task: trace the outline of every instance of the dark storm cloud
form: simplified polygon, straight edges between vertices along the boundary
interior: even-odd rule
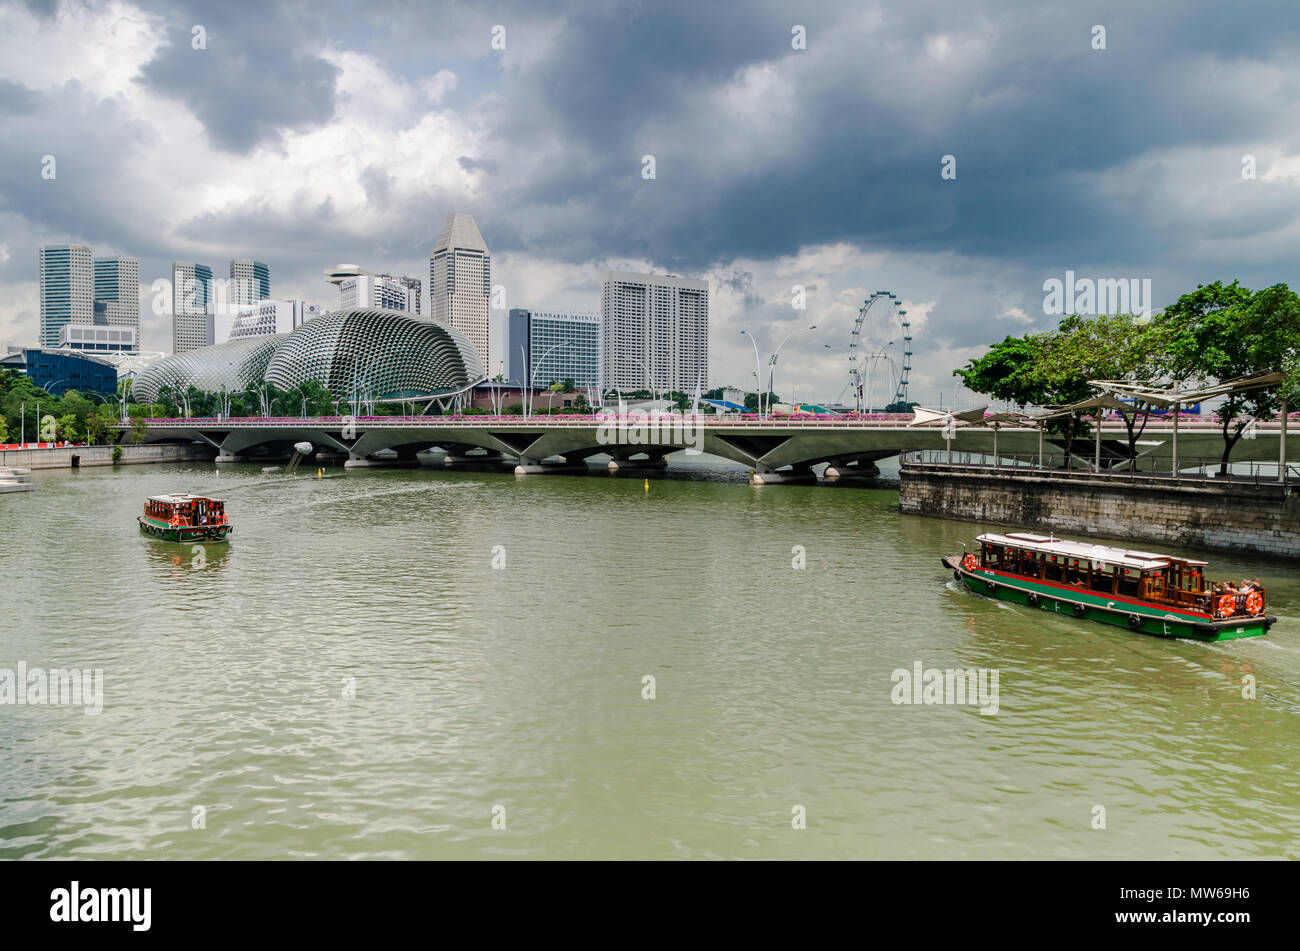
[[[1283,4],[1263,3],[1260,16],[1236,16],[1211,2],[1150,5],[1103,4],[1086,11],[1001,2],[889,7],[874,24],[856,3],[804,9],[768,3],[737,10],[702,4],[640,6],[589,14],[574,8],[551,57],[504,75],[508,115],[497,129],[501,154],[554,142],[554,160],[527,181],[500,176],[510,203],[522,217],[576,201],[592,210],[587,240],[569,244],[578,255],[645,256],[671,267],[697,266],[739,255],[763,258],[794,252],[803,244],[842,240],[867,247],[1069,261],[1079,248],[1104,242],[1111,257],[1142,254],[1162,227],[1159,217],[1136,221],[1097,188],[1128,161],[1166,149],[1294,139],[1296,78],[1244,89],[1238,80],[1254,63],[1292,72],[1297,20]],[[771,65],[799,105],[788,124],[773,130],[735,128],[723,102],[705,95],[757,62]],[[637,175],[642,152],[657,156],[658,178],[644,183]],[[790,49],[793,22],[807,26],[808,50]],[[957,180],[940,179],[940,160],[947,153],[957,157]],[[1107,50],[1090,48],[1093,23],[1107,26]],[[739,138],[722,151],[706,134],[711,127]],[[947,42],[951,58],[931,57],[930,46]]]
[[[309,5],[249,3],[195,4],[163,8],[168,42],[142,70],[141,81],[156,92],[180,101],[201,121],[212,145],[228,152],[245,153],[259,145],[279,143],[281,133],[327,123],[334,113],[334,86],[339,70],[318,55],[324,41],[321,21]],[[203,27],[204,49],[194,49],[195,27]]]

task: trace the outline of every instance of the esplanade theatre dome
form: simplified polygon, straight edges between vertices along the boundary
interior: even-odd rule
[[[241,392],[260,382],[272,356],[289,335],[264,335],[241,338],[224,343],[174,354],[145,367],[135,375],[131,390],[133,398],[138,401],[152,403],[157,401],[160,389],[170,386],[185,393],[191,385],[203,392]]]
[[[341,399],[361,390],[377,401],[456,393],[483,379],[485,374],[479,353],[465,333],[392,310],[351,309],[332,312],[303,324],[285,337],[265,369],[265,380],[284,389],[309,381],[320,383]]]

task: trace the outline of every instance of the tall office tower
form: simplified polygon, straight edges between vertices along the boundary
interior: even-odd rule
[[[418,280],[404,277],[396,278],[389,275],[376,275],[362,274],[354,277],[346,277],[337,281],[340,291],[340,307],[344,309],[371,308],[403,311],[414,316],[419,316],[421,284]]]
[[[176,262],[173,266],[172,288],[173,294],[173,353],[179,353],[215,344],[212,309],[213,295],[212,271],[208,266],[194,263]]]
[[[601,347],[602,387],[625,391],[652,390],[690,394],[708,388],[708,321],[709,283],[675,277],[611,271],[602,274]]]
[[[257,303],[270,298],[269,267],[264,263],[249,259],[231,259],[229,267],[228,303],[232,310],[241,306]]]
[[[94,284],[94,324],[135,328],[138,337],[140,309],[139,260],[122,256],[93,258]]]
[[[600,389],[600,318],[592,314],[510,309],[507,332],[507,352],[508,378],[519,383],[546,386],[571,379],[578,390]]]
[[[41,346],[58,347],[60,329],[68,324],[93,325],[94,307],[94,272],[90,247],[78,244],[41,246],[39,253],[40,314]]]
[[[436,242],[430,261],[431,317],[433,321],[464,332],[474,344],[480,355],[484,367],[491,375],[490,332],[489,322],[491,285],[490,272],[490,255],[473,217],[467,214],[457,213],[448,217]]]

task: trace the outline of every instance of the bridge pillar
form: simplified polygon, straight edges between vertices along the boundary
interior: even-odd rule
[[[220,454],[215,457],[214,462],[219,463],[240,463],[248,461],[248,457],[243,455],[235,454]]]
[[[630,471],[663,469],[667,467],[666,452],[648,452],[646,459],[631,459],[626,456],[614,455],[607,464],[607,468],[611,472],[626,470]]]
[[[507,456],[499,452],[489,452],[479,455],[454,454],[449,452],[443,457],[443,465],[447,467],[453,467],[465,465],[497,464],[504,463],[508,460]]]
[[[395,458],[389,459],[375,459],[350,453],[348,458],[343,464],[345,469],[353,468],[411,466],[412,459]]]
[[[761,466],[750,472],[749,481],[751,485],[785,484],[790,483],[815,483],[817,478],[810,464],[801,464],[779,472]]]
[[[844,478],[877,478],[880,473],[878,466],[873,462],[863,460],[852,463],[845,462],[841,460],[831,460],[823,473],[823,478],[829,481],[834,481]]]
[[[544,463],[524,457],[520,457],[513,473],[518,476],[529,475],[586,472],[590,470],[584,461],[573,462]]]

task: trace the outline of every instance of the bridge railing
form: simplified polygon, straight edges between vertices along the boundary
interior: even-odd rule
[[[1045,475],[1083,480],[1154,481],[1176,480],[1182,482],[1265,484],[1300,484],[1300,464],[1269,461],[1251,461],[1229,462],[1227,474],[1220,474],[1221,460],[1212,458],[1179,458],[1177,471],[1173,469],[1173,458],[1148,456],[1139,457],[1132,472],[1128,460],[1103,459],[1103,469],[1094,469],[1092,457],[1058,452],[1019,454],[998,454],[940,450],[909,450],[900,454],[900,465],[929,469],[993,473],[1010,477]]]
[[[292,426],[306,428],[333,427],[353,424],[376,428],[421,426],[431,428],[497,426],[565,428],[587,428],[604,425],[698,425],[709,428],[788,429],[794,428],[829,429],[913,428],[928,431],[942,430],[943,420],[912,427],[913,417],[909,414],[850,414],[835,416],[803,414],[760,418],[755,414],[630,414],[488,415],[482,414],[431,416],[218,417],[148,418],[143,421],[149,426],[181,428],[207,425],[234,428],[263,428],[269,426]],[[1219,424],[1209,420],[1197,421],[1182,419],[1179,423],[1179,430],[1188,434],[1219,430]],[[1143,435],[1168,434],[1172,429],[1172,422],[1161,420],[1148,423]],[[1114,438],[1126,438],[1127,433],[1121,422],[1108,420],[1103,423],[1103,432]],[[958,429],[964,439],[970,434],[992,439],[993,429],[963,426]],[[1257,425],[1257,432],[1276,433],[1277,422],[1264,422]],[[1001,431],[1037,431],[1034,427],[1011,425],[1001,426]],[[117,429],[129,429],[130,422],[116,424]]]

